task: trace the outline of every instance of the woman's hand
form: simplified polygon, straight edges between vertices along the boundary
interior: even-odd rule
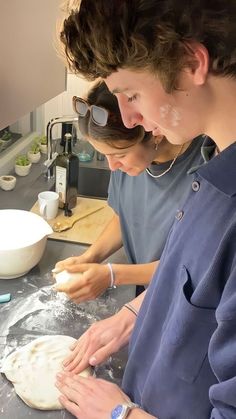
[[[59,399],[62,405],[77,418],[82,419],[98,419],[109,418],[112,410],[116,405],[126,403],[130,401],[128,397],[121,390],[118,386],[114,384],[101,379],[99,379],[92,377],[86,378],[74,375],[70,373],[59,373],[57,376],[56,386],[62,394]]]
[[[72,351],[70,356],[66,358],[63,364],[64,368],[69,372],[78,373],[84,370],[88,365],[95,366],[103,362],[111,355],[127,344],[128,342],[134,326],[136,318],[134,314],[125,308],[122,308],[118,313],[104,320],[94,323],[78,340],[71,348]]]
[[[107,265],[102,265],[94,263],[77,263],[77,258],[68,258],[74,260],[66,266],[66,270],[71,273],[84,273],[79,279],[74,279],[64,283],[59,284],[54,287],[55,290],[66,293],[68,297],[76,303],[80,303],[80,302],[94,299],[100,295],[103,294],[110,284],[110,271]]]
[[[58,273],[64,270],[67,270],[82,263],[86,263],[93,262],[93,261],[90,256],[88,251],[82,254],[82,255],[70,257],[56,263],[55,267],[53,270],[54,273]]]

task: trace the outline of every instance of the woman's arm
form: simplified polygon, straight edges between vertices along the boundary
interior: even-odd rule
[[[132,264],[134,265],[129,264],[125,265],[126,264],[112,264],[112,267],[115,279],[115,285],[119,286],[120,285],[142,285],[149,284],[154,273],[160,261],[155,261],[150,263],[142,264]]]
[[[69,280],[70,281],[56,285],[55,288],[58,292],[65,292],[69,298],[78,304],[81,302],[94,299],[105,292],[105,291],[111,284],[111,274],[110,269],[107,264],[82,263],[78,264],[76,263],[67,267],[67,271],[71,273],[82,273],[83,275],[78,278]],[[158,264],[158,261],[147,264],[137,265],[126,265],[112,264],[114,282],[115,286],[133,284],[147,284],[149,283]]]
[[[120,226],[119,216],[115,213],[111,220],[94,244],[93,244],[81,255],[65,259],[56,263],[54,271],[59,272],[64,270],[68,270],[69,268],[73,268],[72,272],[77,272],[76,267],[78,265],[86,263],[98,263],[102,261],[122,247],[122,238]]]

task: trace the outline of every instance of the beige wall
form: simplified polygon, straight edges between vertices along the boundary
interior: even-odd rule
[[[92,83],[85,80],[75,75],[68,73],[67,80],[67,87],[66,91],[54,98],[47,102],[44,106],[44,132],[46,132],[46,127],[49,120],[53,118],[62,116],[67,115],[73,115],[72,102],[72,98],[74,95],[83,97],[87,92]],[[59,134],[59,128],[58,130],[58,136]]]
[[[21,117],[60,93],[65,89],[65,69],[63,63],[58,57],[54,47],[56,28],[56,23],[59,16],[59,6],[62,0],[0,0],[0,129],[15,122]]]

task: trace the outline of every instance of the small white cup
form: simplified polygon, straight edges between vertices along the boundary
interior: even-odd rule
[[[40,213],[46,220],[50,220],[56,217],[58,212],[59,200],[59,194],[55,192],[51,191],[45,191],[38,194],[38,198],[39,208]]]

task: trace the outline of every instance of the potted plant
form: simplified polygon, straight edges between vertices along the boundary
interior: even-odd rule
[[[47,154],[47,137],[45,136],[41,136],[39,141],[41,153],[46,154]]]
[[[11,145],[12,141],[12,137],[11,133],[7,130],[4,130],[4,132],[0,139],[1,141],[1,150],[5,150],[7,147]]]
[[[35,139],[33,143],[32,143],[30,148],[28,152],[27,153],[28,158],[31,163],[36,163],[40,160],[41,156],[40,149],[40,145],[37,139]]]
[[[0,186],[3,190],[8,191],[14,189],[16,183],[16,179],[15,176],[9,175],[2,175],[4,176],[0,176]]]
[[[15,161],[15,171],[17,175],[21,176],[25,176],[29,174],[31,166],[32,165],[27,155],[25,154],[24,154],[17,156],[17,157]]]

